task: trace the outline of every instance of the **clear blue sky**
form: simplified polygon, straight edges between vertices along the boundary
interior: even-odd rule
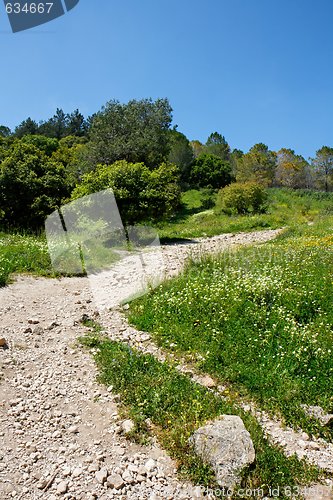
[[[125,102],[132,98],[153,97],[168,97],[174,110],[174,122],[189,138],[205,141],[209,133],[216,130],[224,134],[230,145],[247,151],[256,142],[265,142],[272,149],[290,147],[307,158],[323,145],[333,145],[333,0],[175,0],[81,0],[78,6],[66,15],[45,25],[26,32],[12,34],[2,1],[0,5],[1,80],[0,89],[0,123],[13,127],[29,116],[38,121],[50,117],[58,106],[69,112],[78,107],[85,116],[91,114],[112,98]]]

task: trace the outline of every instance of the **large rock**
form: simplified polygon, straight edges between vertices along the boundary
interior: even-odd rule
[[[217,481],[220,486],[227,488],[234,488],[240,481],[239,474],[244,467],[253,463],[255,459],[255,450],[249,433],[246,429],[241,418],[237,416],[229,415],[224,415],[199,429],[191,436],[189,442],[194,448],[196,454],[202,458],[204,462],[209,463],[215,472]]]

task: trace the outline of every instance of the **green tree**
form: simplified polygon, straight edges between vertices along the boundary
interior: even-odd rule
[[[45,153],[34,145],[17,140],[12,146],[8,154],[0,164],[0,203],[1,223],[16,227],[36,228],[43,224],[45,217],[61,204],[70,194],[65,171],[62,165],[50,159]]]
[[[11,136],[5,137],[0,136],[0,163],[8,155],[13,143],[14,143],[16,139],[13,135],[9,135]]]
[[[87,155],[87,148],[86,144],[87,140],[85,137],[71,136],[67,136],[59,140],[59,146],[56,151],[52,154],[52,159],[57,162],[62,164],[66,171],[70,184],[74,188],[76,184],[80,182],[84,173],[86,173],[91,170],[90,166],[84,162]]]
[[[326,146],[324,146],[317,151],[314,159],[312,159],[312,165],[314,173],[315,184],[318,189],[323,189],[327,192],[333,189],[333,148]]]
[[[108,102],[102,110],[94,116],[89,134],[90,138],[89,155],[92,165],[100,164],[111,164],[118,160],[123,159],[129,162],[142,162],[150,168],[154,168],[167,159],[170,147],[169,140],[169,129],[172,119],[172,111],[168,99],[158,99],[154,101],[150,98],[140,100],[131,100],[126,104],[122,104],[115,100]]]
[[[205,146],[198,140],[193,140],[189,142],[193,150],[194,156],[196,158],[201,155],[204,151]]]
[[[241,182],[252,181],[258,182],[268,186],[272,185],[275,176],[276,160],[276,153],[269,150],[267,145],[260,143],[253,146],[249,151],[249,152],[240,157],[237,161],[236,174],[237,181]]]
[[[219,157],[223,160],[228,161],[230,160],[230,148],[224,136],[217,132],[214,132],[208,137],[205,148],[205,153],[212,154]]]
[[[309,165],[305,159],[300,155],[296,155],[294,151],[290,149],[282,148],[277,153],[277,164],[275,174],[275,183],[279,186],[297,189],[298,188],[308,188],[310,183],[309,172]]]
[[[232,169],[233,176],[236,178],[237,167],[237,163],[244,155],[243,151],[242,151],[238,149],[234,148],[231,153],[230,156],[230,161]]]
[[[189,182],[190,168],[194,161],[194,155],[193,150],[189,141],[184,134],[181,133],[174,129],[169,131],[170,137],[170,151],[168,159],[170,163],[172,163],[178,166],[180,170],[181,180],[182,184],[185,184]]]
[[[57,107],[55,115],[47,121],[43,122],[39,125],[39,133],[49,137],[54,138],[60,139],[68,135],[68,122],[69,118],[67,114],[65,114],[63,110]]]
[[[98,165],[95,170],[84,175],[81,184],[77,186],[72,195],[72,199],[74,199],[110,188],[113,190],[124,225],[131,225],[144,221],[158,221],[173,214],[180,205],[179,169],[173,164],[161,164],[158,168],[151,170],[142,163],[129,163],[124,160],[120,160],[111,165]]]
[[[75,111],[68,115],[67,122],[66,135],[81,137],[87,135],[88,129],[88,124],[84,117],[77,108]]]
[[[216,155],[204,153],[197,158],[191,169],[190,181],[193,186],[198,187],[203,187],[220,188],[225,186],[232,181],[231,163],[223,160]]]
[[[21,143],[30,144],[34,145],[37,148],[42,151],[48,156],[50,156],[57,150],[59,146],[59,142],[57,139],[48,137],[41,135],[26,135],[21,139]]]
[[[2,125],[0,125],[0,137],[5,138],[9,137],[11,135],[11,131],[9,127]]]
[[[36,121],[32,120],[29,116],[27,119],[23,121],[15,128],[14,135],[19,138],[20,138],[26,135],[31,135],[38,134],[39,132],[39,127]]]

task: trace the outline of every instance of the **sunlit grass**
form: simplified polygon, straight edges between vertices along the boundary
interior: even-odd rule
[[[159,236],[163,240],[178,238],[189,238],[211,236],[223,233],[260,230],[266,228],[274,229],[284,226],[295,226],[306,224],[333,210],[333,193],[327,193],[307,191],[299,191],[284,189],[269,189],[269,200],[267,213],[262,214],[230,216],[218,213],[213,209],[205,210],[201,204],[200,191],[194,190],[187,191],[183,195],[183,210],[170,221],[159,225]]]
[[[217,258],[207,258],[198,263],[192,263],[182,275],[162,285],[151,294],[131,303],[130,321],[140,329],[152,332],[156,341],[165,348],[193,355],[201,369],[218,377],[221,381],[233,384],[243,396],[254,397],[262,407],[282,415],[288,423],[308,431],[331,437],[331,432],[305,416],[301,404],[320,405],[328,412],[333,412],[333,364],[332,360],[333,342],[333,240],[332,235],[333,217],[324,216],[313,225],[291,230],[276,241],[255,247],[226,252]]]
[[[11,274],[16,273],[35,273],[41,275],[49,275],[52,273],[50,260],[48,252],[46,240],[43,236],[39,236],[19,234],[0,233],[0,286],[4,286],[8,281]]]
[[[319,474],[316,468],[308,465],[303,461],[299,461],[296,456],[287,458],[280,449],[268,443],[261,428],[254,417],[235,406],[231,398],[223,399],[195,383],[167,363],[162,363],[149,354],[143,354],[122,343],[109,340],[95,333],[81,339],[83,344],[93,349],[96,362],[100,373],[99,380],[107,386],[112,385],[115,392],[121,396],[121,400],[126,413],[135,423],[136,427],[132,436],[137,439],[148,430],[146,422],[149,418],[150,427],[162,445],[177,462],[179,472],[189,478],[196,484],[215,486],[212,470],[196,456],[189,444],[188,440],[192,433],[204,423],[222,414],[234,414],[240,416],[251,435],[256,452],[256,464],[242,471],[243,487],[262,487],[267,494],[269,485],[290,486],[318,480]]]

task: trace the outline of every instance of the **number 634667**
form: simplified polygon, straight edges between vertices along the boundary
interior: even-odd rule
[[[6,5],[6,12],[9,14],[45,14],[43,13],[49,14],[54,4],[53,2],[26,3],[22,4],[17,2],[13,3],[9,2]]]

